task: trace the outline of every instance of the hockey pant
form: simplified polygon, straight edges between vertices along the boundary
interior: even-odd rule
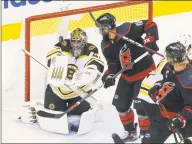
[[[141,86],[142,80],[140,80],[133,82],[129,82],[121,77],[120,77],[116,90],[115,94],[113,98],[113,104],[116,108],[119,113],[120,119],[124,127],[125,131],[131,131],[135,130],[134,123],[134,113],[132,109],[130,108],[133,101],[134,99],[134,108],[135,108],[138,115],[138,120],[141,133],[147,131],[150,123],[146,114],[142,107],[141,102],[141,101],[137,99]]]
[[[70,99],[65,100],[58,97],[52,90],[49,84],[46,89],[44,102],[44,106],[45,108],[57,111],[66,111],[67,107],[68,108],[75,103],[81,99],[81,97],[77,97]],[[85,101],[81,103],[78,107],[74,109],[70,112],[69,111],[68,115],[80,115],[84,112],[89,110],[90,108],[90,104],[86,101]]]
[[[155,75],[151,73],[151,74],[146,77],[142,82],[138,97],[136,97],[140,100],[140,104],[141,104],[143,109],[144,109],[146,116],[145,114],[146,120],[144,120],[146,125],[145,124],[145,128],[144,126],[143,129],[149,129],[149,126],[152,120],[156,119],[156,115],[158,115],[157,112],[159,110],[159,106],[152,100],[148,94],[149,91],[152,87],[156,81],[162,78],[162,76],[158,74],[155,74]],[[142,130],[142,120],[140,126],[141,132]]]
[[[164,143],[166,140],[172,133],[169,128],[168,119],[162,118],[164,117],[158,116],[156,114],[156,120],[152,121],[151,120],[151,124],[147,135],[142,139],[142,143]],[[183,135],[184,139],[188,138],[188,137],[192,136],[192,120],[188,120],[185,127],[181,129],[179,129],[179,132]],[[173,142],[175,142],[174,140]]]

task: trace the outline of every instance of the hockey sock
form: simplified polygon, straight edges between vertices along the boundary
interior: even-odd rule
[[[123,125],[125,130],[127,131],[131,131],[135,130],[134,125],[134,113],[132,109],[129,109],[129,111],[125,113],[119,113],[120,119]]]
[[[138,118],[138,121],[140,130],[140,134],[143,134],[148,131],[150,124],[150,123],[149,119],[142,119]]]

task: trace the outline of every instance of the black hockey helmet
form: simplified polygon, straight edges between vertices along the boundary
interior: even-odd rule
[[[103,14],[96,19],[96,25],[101,31],[102,36],[104,34],[105,34],[101,27],[100,28],[100,24],[104,27],[108,28],[109,29],[113,29],[116,25],[116,19],[112,14],[108,13],[105,13]]]
[[[114,28],[116,25],[116,19],[112,14],[108,13],[105,13],[103,14],[96,19],[96,26],[100,27],[99,26],[98,24],[97,26],[97,22],[103,26],[105,27],[105,26],[109,28],[110,29]]]
[[[172,43],[167,46],[166,46],[165,50],[166,56],[168,61],[175,62],[181,62],[185,60],[186,60],[187,56],[187,51],[186,47],[181,43],[179,42],[176,42]]]

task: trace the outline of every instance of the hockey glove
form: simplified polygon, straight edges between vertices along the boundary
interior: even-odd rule
[[[153,50],[156,51],[160,50],[159,49],[155,40],[154,36],[148,35],[150,36],[146,36],[144,40],[144,46],[148,47]]]
[[[113,75],[115,74],[109,74],[105,73],[102,78],[102,82],[104,83],[104,88],[107,88],[111,86],[115,85],[115,79],[113,79]]]
[[[155,83],[153,87],[149,90],[148,94],[152,99],[155,103],[156,102],[158,98],[158,94],[160,89],[161,89],[162,85],[162,83],[163,82],[159,81]]]
[[[184,117],[180,115],[179,116],[173,119],[172,123],[174,126],[174,127],[178,129],[183,128],[185,127],[186,121]]]

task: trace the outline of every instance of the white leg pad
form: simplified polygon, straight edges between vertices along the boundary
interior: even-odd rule
[[[94,109],[90,110],[87,110],[89,111],[83,113],[81,116],[81,118],[78,131],[77,135],[80,135],[85,134],[89,132],[93,129],[94,122],[95,120],[95,116],[97,111]]]
[[[67,115],[65,115],[58,119],[52,118],[48,118],[42,117],[37,115],[38,121],[38,125],[39,123],[40,128],[46,131],[57,133],[64,134],[69,134],[68,122]]]

